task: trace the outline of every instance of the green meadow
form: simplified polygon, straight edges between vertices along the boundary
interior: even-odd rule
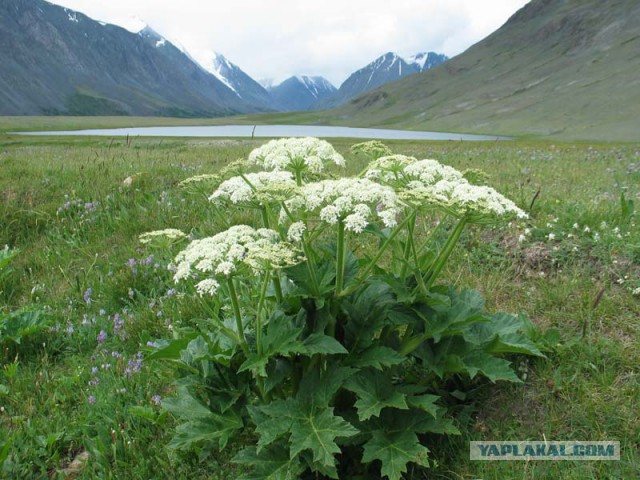
[[[199,306],[178,290],[168,269],[172,256],[151,251],[137,240],[140,233],[174,227],[198,236],[217,234],[227,222],[252,222],[253,211],[233,213],[233,218],[208,202],[209,191],[186,191],[177,185],[190,176],[216,172],[231,162],[245,157],[265,140],[27,137],[0,134],[0,247],[18,251],[0,271],[0,318],[11,318],[12,312],[31,312],[38,317],[21,332],[0,326],[0,477],[11,479],[169,478],[233,479],[242,472],[231,460],[245,439],[232,439],[221,454],[205,448],[182,451],[168,448],[177,421],[161,404],[175,390],[174,372],[163,362],[144,359],[153,344],[196,321]],[[460,170],[479,169],[489,178],[486,183],[514,201],[529,214],[529,220],[483,229],[472,227],[464,233],[445,270],[442,280],[461,288],[477,288],[485,298],[488,310],[527,315],[540,330],[555,328],[560,334],[552,350],[542,359],[515,360],[521,384],[477,382],[472,391],[459,392],[454,421],[462,435],[431,437],[428,446],[438,464],[428,469],[410,468],[407,479],[640,479],[640,224],[637,211],[640,197],[640,144],[598,144],[516,140],[503,142],[385,141],[395,153],[435,159]],[[620,441],[621,461],[483,462],[468,460],[471,440],[546,440]],[[101,118],[23,119],[0,118],[0,131],[204,123],[200,120]],[[366,162],[350,153],[351,139],[329,140],[347,160],[347,175],[361,172]]]

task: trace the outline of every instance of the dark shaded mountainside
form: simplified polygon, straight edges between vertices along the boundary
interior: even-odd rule
[[[433,69],[386,85],[357,98],[341,108],[330,112],[333,123],[363,126],[399,127],[420,130],[461,131],[498,134],[520,134],[547,135],[576,139],[625,140],[640,140],[640,0],[533,0],[515,14],[498,30],[460,55]]]
[[[95,21],[80,13],[39,0],[0,0],[0,114],[7,115],[69,114],[80,115],[121,115],[216,116],[260,110],[244,101],[219,80],[192,61],[185,53],[149,29],[136,34],[116,26]]]

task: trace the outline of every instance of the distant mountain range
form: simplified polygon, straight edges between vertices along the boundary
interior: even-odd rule
[[[447,60],[447,56],[433,52],[420,53],[405,59],[392,52],[388,52],[361,69],[350,75],[343,83],[335,94],[318,103],[315,107],[326,108],[338,106],[357,96],[386,84],[400,79],[432,68]]]
[[[109,115],[216,116],[261,110],[257,106],[238,98],[225,84],[196,64],[182,51],[151,30],[143,30],[137,35],[119,27],[95,21],[80,13],[39,0],[1,0],[0,5],[0,114],[9,115],[42,114]]]
[[[502,27],[458,56],[423,74],[410,76],[359,96],[318,120],[327,123],[339,118],[339,123],[355,126],[379,126],[411,129],[503,134],[548,135],[567,139],[640,141],[640,2],[636,0],[532,0],[511,17]]]
[[[93,20],[81,13],[40,0],[0,0],[0,66],[0,115],[60,114],[65,115],[147,115],[189,117],[207,117],[275,110],[288,111],[324,108],[338,105],[369,90],[411,74],[420,72],[446,60],[446,56],[432,53],[414,55],[409,61],[389,53],[354,73],[337,89],[323,77],[301,75],[290,77],[278,85],[266,88],[220,54],[212,53],[198,64],[186,51],[147,26],[141,25],[139,30],[133,32],[120,27]]]

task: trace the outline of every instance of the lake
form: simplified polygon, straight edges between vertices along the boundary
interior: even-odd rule
[[[260,137],[264,138],[293,137],[350,138],[400,140],[464,140],[468,141],[509,140],[509,137],[436,132],[414,131],[367,128],[357,128],[332,126],[294,125],[223,125],[221,126],[181,126],[147,127],[61,131],[21,132],[14,132],[22,135],[77,136],[133,136],[156,137],[238,137],[243,138]]]

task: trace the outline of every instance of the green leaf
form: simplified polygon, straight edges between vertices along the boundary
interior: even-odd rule
[[[373,346],[361,353],[357,354],[348,362],[351,366],[360,368],[371,367],[381,370],[386,367],[397,365],[403,362],[405,358],[393,349],[383,346]]]
[[[43,330],[47,327],[47,318],[41,311],[33,309],[26,308],[7,314],[4,318],[0,317],[0,340],[10,340],[19,345],[23,337],[36,333]]]
[[[428,456],[429,450],[419,443],[418,439],[415,433],[411,431],[403,431],[390,434],[380,430],[373,432],[372,438],[364,445],[363,462],[368,463],[376,460],[380,460],[382,464],[381,473],[390,480],[400,480],[403,473],[407,473],[407,463],[412,462],[422,466],[428,466]]]
[[[258,453],[273,442],[278,438],[286,434],[290,430],[292,421],[292,413],[299,408],[299,403],[292,399],[285,400],[276,400],[267,405],[259,406],[249,406],[248,409],[250,415],[256,426],[256,432],[259,436],[259,440],[257,446]]]
[[[335,338],[319,333],[314,333],[304,340],[304,345],[307,355],[322,354],[346,354],[349,352]]]
[[[503,380],[519,383],[522,383],[511,367],[511,362],[491,355],[487,353],[476,351],[466,355],[462,358],[466,371],[473,379],[479,371],[481,373],[492,381]]]
[[[170,448],[183,450],[191,448],[194,444],[202,442],[217,442],[219,451],[224,449],[231,438],[244,427],[241,417],[231,410],[222,415],[217,415],[212,413],[208,418],[204,418],[191,421],[179,425],[176,429],[176,433],[167,446]]]
[[[379,416],[382,409],[387,407],[391,407],[405,410],[409,408],[406,402],[406,396],[395,388],[389,379],[382,372],[362,371],[349,379],[346,383],[345,388],[353,392],[357,395],[358,399],[355,404],[358,414],[359,420],[364,421],[374,416]]]
[[[184,418],[189,420],[201,418],[209,418],[212,414],[211,410],[204,405],[198,400],[192,396],[187,387],[179,387],[175,396],[162,400],[162,406],[168,410],[174,415],[179,418]]]
[[[318,411],[310,408],[294,412],[293,421],[291,426],[290,449],[290,455],[292,459],[302,451],[308,449],[313,452],[313,461],[329,467],[334,466],[336,461],[334,455],[340,452],[336,439],[342,437],[350,437],[360,432],[341,417],[333,415],[333,408],[325,408]]]
[[[258,376],[267,377],[266,368],[267,364],[270,358],[274,356],[284,356],[301,353],[305,353],[305,346],[298,338],[302,331],[302,327],[297,327],[292,318],[277,310],[272,316],[267,326],[266,331],[262,339],[262,354],[254,353],[248,355],[246,360],[240,367],[238,372],[242,372],[248,370],[255,371]]]
[[[440,410],[443,408],[435,404],[441,397],[435,395],[425,394],[423,395],[407,397],[407,402],[409,406],[420,409],[430,414],[435,418],[438,418]]]
[[[179,339],[172,340],[167,343],[164,343],[160,348],[145,356],[145,360],[149,360],[170,359],[175,360],[181,357],[181,353],[193,339],[197,336],[197,332],[192,332]]]
[[[287,448],[280,446],[275,446],[259,453],[256,448],[252,447],[246,448],[242,450],[233,458],[233,462],[240,464],[247,465],[253,468],[253,472],[249,474],[239,477],[240,480],[297,480],[304,469],[297,458],[291,459]]]
[[[310,403],[321,407],[328,406],[331,400],[337,391],[342,388],[346,380],[354,374],[356,370],[352,368],[339,366],[339,364],[329,363],[326,369],[323,370],[316,368],[305,374],[302,379],[298,390],[297,399],[305,403]]]

